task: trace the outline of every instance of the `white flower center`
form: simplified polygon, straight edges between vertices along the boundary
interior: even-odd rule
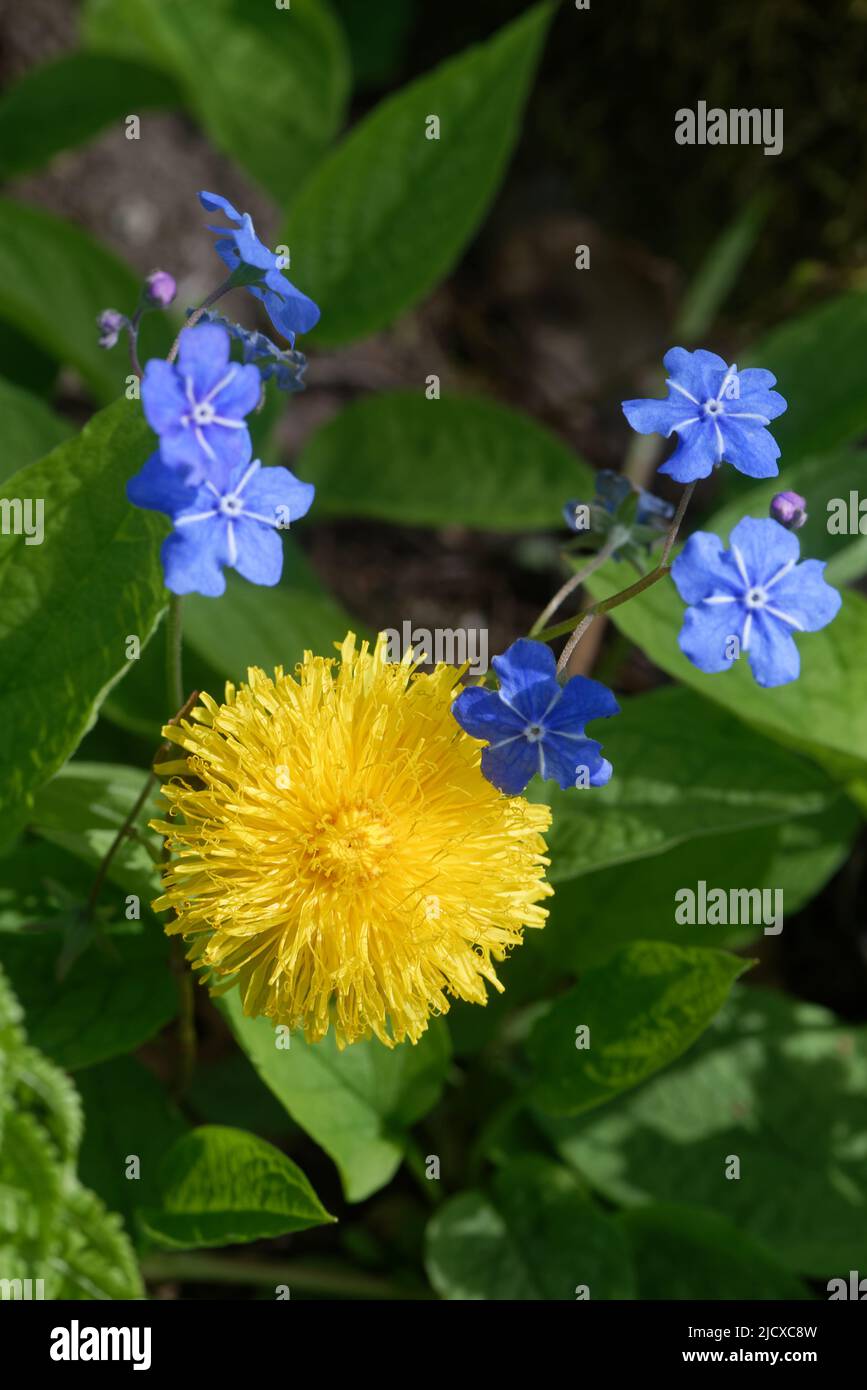
[[[545,734],[545,728],[539,724],[528,724],[525,729],[524,734],[528,741],[532,743],[537,743],[543,739]]]
[[[705,402],[704,407],[705,414],[711,418],[715,418],[724,413],[724,407],[721,401],[717,399],[712,399]]]
[[[768,595],[765,589],[759,586],[755,586],[746,591],[745,602],[747,607],[752,610],[758,609],[764,607],[768,601]]]
[[[224,515],[231,517],[235,517],[241,514],[243,503],[241,497],[230,493],[220,498],[219,503],[219,511]]]
[[[202,401],[195,404],[192,411],[192,419],[195,425],[200,426],[204,426],[213,423],[216,413],[215,409],[212,403],[207,401]]]

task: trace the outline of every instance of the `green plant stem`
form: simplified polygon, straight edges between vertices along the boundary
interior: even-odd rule
[[[184,703],[182,668],[182,624],[181,601],[179,596],[172,594],[170,598],[166,622],[166,673],[168,706],[171,711],[176,712],[180,710]]]
[[[149,773],[137,798],[100,863],[84,909],[85,920],[92,920],[97,901],[112,861],[122,842],[126,838],[144,805],[155,779],[154,773]]]
[[[373,1299],[428,1299],[432,1295],[422,1287],[415,1285],[404,1287],[359,1271],[298,1261],[282,1263],[201,1253],[150,1254],[142,1261],[142,1274],[150,1283],[172,1281],[198,1283],[232,1284],[276,1288],[281,1285],[310,1292]]]
[[[565,582],[541,612],[529,632],[529,637],[534,638],[544,629],[547,622],[570,594],[607,561],[616,548],[618,541],[613,535],[588,562]]]

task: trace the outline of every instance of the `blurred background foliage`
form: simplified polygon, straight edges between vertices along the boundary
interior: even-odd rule
[[[863,828],[867,751],[863,537],[829,538],[824,502],[860,486],[867,433],[864,71],[867,3],[734,0],[711,11],[684,0],[558,6],[535,74],[536,22],[501,41],[496,33],[530,8],[511,1],[291,0],[292,29],[269,0],[0,0],[0,402],[6,431],[2,478],[29,467],[29,486],[64,487],[64,528],[40,612],[13,579],[5,637],[8,782],[0,876],[0,960],[19,1002],[0,994],[0,1032],[15,1062],[0,1100],[8,1121],[0,1175],[16,1196],[3,1235],[31,1269],[50,1257],[61,1289],[128,1297],[138,1289],[134,1243],[151,1293],[161,1297],[266,1296],[283,1281],[300,1297],[570,1297],[580,1281],[597,1297],[798,1297],[867,1260],[864,1202],[867,943]],[[144,808],[97,913],[82,913],[97,865],[134,800],[164,712],[160,633],[106,696],[124,634],[155,630],[164,604],[152,519],[130,512],[118,485],[96,509],[96,482],[129,476],[148,436],[112,404],[81,440],[74,432],[121,393],[127,363],[96,348],[95,314],[134,305],[141,276],[159,264],[180,280],[179,306],[199,302],[219,275],[194,193],[213,188],[252,213],[267,242],[290,241],[296,282],[322,301],[322,327],[309,337],[308,391],[282,412],[272,397],[256,423],[257,449],[318,483],[317,505],[287,545],[285,580],[274,594],[231,582],[225,599],[186,601],[186,683],[215,691],[251,663],[291,665],[306,645],[323,650],[347,628],[486,626],[494,653],[526,629],[565,575],[560,503],[591,492],[594,468],[616,467],[647,483],[659,456],[627,430],[619,401],[656,390],[661,354],[676,340],[775,368],[791,408],[774,429],[783,446],[783,480],[812,503],[803,545],[855,591],[835,629],[816,636],[798,690],[768,694],[739,679],[698,676],[673,647],[681,606],[659,587],[581,645],[582,662],[624,697],[625,712],[605,741],[619,776],[593,806],[554,795],[552,921],[503,968],[507,990],[484,1010],[458,1006],[414,1049],[274,1049],[270,1032],[195,992],[200,1066],[184,1100],[174,1098],[177,994],[156,920],[121,921],[123,893],[152,897],[154,845]],[[687,942],[672,918],[675,889],[696,882],[785,888],[786,927],[778,938],[737,927],[697,928]],[[709,105],[784,109],[785,149],[677,146],[673,112],[702,98]],[[746,510],[763,513],[772,490],[722,476],[699,491],[690,519],[723,531]],[[66,647],[68,577],[96,535],[105,540],[106,568],[82,594],[79,646]],[[281,1203],[244,1224],[225,1173],[256,1168],[270,1177]],[[574,1066],[573,1018],[593,1019],[599,1066]],[[50,1156],[32,1172],[7,1156],[14,1130]],[[146,320],[145,354],[166,351],[172,325]],[[444,115],[442,144],[412,139],[429,111]],[[723,1156],[740,1152],[750,1181],[723,1182]],[[53,679],[66,703],[49,721],[39,697]],[[146,559],[132,588],[123,569],[131,548]],[[101,698],[100,715],[70,763],[61,768]],[[236,296],[229,312],[257,325],[251,300]],[[142,1156],[141,1183],[125,1179],[127,1153]],[[442,401],[424,401],[429,375],[442,379]],[[425,1177],[427,1155],[440,1156],[442,1182]],[[593,590],[607,593],[623,575],[611,568]],[[580,244],[590,246],[591,271],[574,269]],[[141,116],[141,139],[124,134],[130,112]]]

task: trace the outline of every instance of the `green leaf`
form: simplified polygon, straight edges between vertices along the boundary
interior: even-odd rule
[[[554,883],[666,850],[693,838],[769,824],[826,810],[839,796],[839,790],[822,771],[743,726],[737,719],[682,688],[669,686],[623,702],[620,716],[597,722],[588,732],[600,740],[616,772],[610,783],[602,789],[579,788],[563,791],[550,782],[533,784],[531,799],[550,803],[555,816],[547,837],[552,863],[548,876]]]
[[[643,1300],[805,1300],[811,1296],[803,1283],[791,1275],[764,1247],[738,1230],[728,1219],[700,1209],[664,1203],[628,1210],[619,1215],[619,1223],[630,1241],[638,1277],[638,1297]]]
[[[143,769],[116,764],[73,761],[62,768],[54,778],[37,792],[29,819],[30,829],[96,868],[107,853],[141,793],[149,774]],[[157,835],[146,828],[148,820],[165,809],[159,802],[159,790],[156,784],[133,823],[138,838],[126,837],[114,855],[106,877],[125,891],[115,896],[119,916],[124,909],[126,894],[138,894],[146,902],[158,893],[158,872],[153,856],[161,843]],[[110,890],[104,890],[99,903],[104,903],[111,898]]]
[[[593,491],[592,473],[560,440],[526,416],[483,398],[463,397],[428,401],[421,392],[396,392],[360,398],[313,435],[298,460],[298,473],[317,486],[317,514],[372,518],[404,524],[434,526],[456,524],[504,531],[559,525],[564,499]]]
[[[867,400],[861,367],[867,346],[867,291],[846,293],[776,328],[750,351],[748,364],[774,371],[779,389],[788,402],[788,410],[774,422],[773,433],[782,450],[781,465],[787,466],[805,456],[825,452],[856,439],[867,430]]]
[[[779,491],[792,490],[804,496],[808,504],[808,521],[798,533],[802,556],[828,561],[825,579],[836,585],[851,582],[867,571],[867,535],[833,535],[828,530],[829,515],[828,504],[832,499],[843,499],[848,510],[850,492],[861,489],[867,468],[867,452],[842,448],[834,453],[804,458],[793,464],[782,458],[780,475],[754,486],[744,496],[740,488],[731,501],[715,512],[701,528],[717,533],[727,542],[731,530],[744,515],[759,517],[768,514],[771,500]]]
[[[29,1035],[35,1045],[68,1070],[85,1067],[123,1053],[143,1043],[174,1017],[176,1010],[176,990],[169,968],[168,941],[150,921],[145,932],[136,935],[115,933],[103,937],[76,959],[60,980],[56,969],[65,940],[57,931],[4,933],[0,939],[0,951],[3,965],[26,1011]]]
[[[607,963],[587,972],[576,987],[557,999],[533,1029],[526,1048],[534,1069],[533,1100],[545,1111],[555,1114],[577,1114],[610,1100],[671,1063],[695,1042],[722,1006],[735,980],[748,968],[748,962],[723,951],[702,947],[684,947],[643,940],[621,950]]]
[[[88,0],[84,13],[84,39],[91,48],[153,63],[172,76],[182,89],[189,106],[221,152],[233,156],[284,206],[340,128],[348,90],[348,63],[342,31],[324,0],[294,0],[290,7],[277,8],[271,0],[209,0],[206,6],[197,0]]]
[[[386,326],[422,298],[450,271],[479,225],[499,185],[518,134],[522,111],[552,12],[549,4],[536,5],[486,42],[468,50],[387,98],[357,125],[302,189],[281,239],[292,247],[293,278],[323,309],[316,342],[332,345],[367,336]],[[432,114],[440,120],[440,139],[426,139],[426,122]]]
[[[131,634],[147,639],[166,601],[158,550],[164,526],[154,515],[132,507],[125,498],[125,482],[151,451],[153,441],[138,404],[124,400],[95,416],[80,435],[6,480],[7,497],[44,501],[44,540],[30,547],[24,534],[0,536],[0,761],[4,768],[4,805],[13,807],[59,769],[91,725],[106,692],[127,666],[126,639]]]
[[[111,123],[120,122],[130,113],[179,104],[178,88],[161,72],[124,59],[76,52],[31,70],[6,93],[0,103],[0,176],[7,178],[44,166],[56,153],[82,144]]]
[[[270,1144],[242,1130],[219,1126],[202,1126],[179,1138],[164,1157],[159,1176],[160,1206],[140,1211],[139,1218],[146,1235],[159,1246],[171,1249],[186,1249],[243,1243],[290,1233],[333,1221],[298,1166]]]
[[[227,574],[227,592],[217,601],[192,594],[184,601],[184,641],[224,679],[243,680],[250,665],[272,670],[278,664],[291,671],[307,647],[322,655],[333,655],[335,643],[341,642],[350,628],[358,633],[360,629],[323,587],[298,549],[288,539],[284,539],[284,577],[275,589],[252,585],[235,574]]]
[[[149,1070],[132,1057],[119,1056],[111,1060],[81,1071],[76,1079],[85,1113],[84,1135],[79,1156],[80,1178],[112,1208],[124,1216],[131,1231],[135,1231],[134,1212],[137,1207],[159,1204],[158,1172],[161,1161],[173,1144],[188,1128],[168,1097],[165,1089]],[[139,1159],[139,1177],[126,1177],[131,1156]]]
[[[59,1216],[57,1248],[48,1256],[47,1263],[52,1275],[52,1298],[59,1299],[129,1300],[144,1298],[144,1289],[135,1256],[119,1217],[108,1211],[93,1193],[77,1185],[66,1193]]]
[[[467,1300],[556,1300],[633,1298],[634,1278],[628,1244],[614,1220],[602,1213],[566,1169],[533,1155],[514,1159],[494,1175],[490,1196],[471,1190],[449,1200],[434,1216],[428,1226],[426,1266],[432,1285],[444,1298]]]
[[[699,881],[728,890],[745,886],[782,891],[785,914],[790,917],[822,888],[847,858],[860,821],[854,808],[842,798],[831,811],[781,824],[699,838],[662,853],[630,864],[627,873],[617,866],[557,885],[554,897],[547,904],[550,915],[544,931],[536,936],[549,963],[577,972],[607,960],[621,946],[635,940],[669,940],[678,945],[717,946],[740,945],[762,937],[762,925],[682,925],[675,922],[676,892],[686,886],[695,889]],[[508,961],[501,976],[509,992]]]
[[[110,353],[98,347],[96,320],[101,310],[110,306],[127,313],[133,311],[139,295],[139,280],[109,251],[73,224],[32,207],[6,199],[0,199],[0,315],[60,361],[74,365],[102,403],[118,397],[131,370],[128,358],[121,347]],[[162,341],[169,331],[161,324],[152,331]]]
[[[358,1042],[339,1052],[332,1031],[317,1045],[306,1044],[302,1035],[294,1035],[288,1048],[277,1048],[274,1025],[266,1018],[251,1019],[243,1016],[239,992],[234,988],[220,1002],[236,1038],[261,1077],[296,1122],[328,1153],[338,1168],[347,1201],[359,1202],[387,1184],[402,1162],[404,1130],[429,1111],[438,1100],[449,1064],[450,1048],[447,1028],[443,1022],[432,1024],[417,1044],[387,1049],[376,1040]]]
[[[4,422],[4,446],[0,464],[0,484],[19,469],[37,460],[72,435],[72,427],[53,411],[38,397],[10,382],[0,378],[0,413]]]
[[[670,580],[664,579],[610,613],[618,629],[643,649],[660,668],[774,740],[816,760],[834,777],[845,782],[864,777],[867,764],[867,671],[860,655],[867,647],[867,601],[859,594],[845,590],[842,609],[832,623],[820,632],[798,634],[802,673],[796,682],[768,690],[756,685],[744,657],[727,672],[708,675],[691,664],[681,653],[677,640],[686,608]],[[606,598],[634,580],[634,573],[625,566],[608,564],[587,582],[595,599]]]
[[[743,267],[754,247],[767,216],[770,200],[764,191],[755,195],[744,204],[712,244],[688,287],[679,310],[673,336],[679,342],[696,343],[707,333],[737,280]]]
[[[729,1219],[745,1235],[760,1242],[790,1268],[813,1277],[827,1277],[867,1265],[867,1231],[862,1217],[867,1197],[867,1123],[867,1029],[843,1026],[826,1010],[754,988],[738,988],[713,1027],[677,1065],[603,1111],[577,1119],[544,1121],[562,1156],[609,1199],[633,1207],[653,1200],[700,1206]],[[739,1177],[734,1177],[734,1158],[739,1160]]]

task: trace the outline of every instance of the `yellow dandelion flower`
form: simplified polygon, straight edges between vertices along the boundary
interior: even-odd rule
[[[204,694],[189,718],[163,731],[187,756],[163,770],[182,773],[164,786],[171,820],[155,823],[175,857],[164,870],[164,893],[153,906],[177,912],[166,929],[188,940],[190,961],[217,976],[237,978],[245,1013],[303,1030],[308,1041],[319,1041],[333,1024],[339,1046],[374,1035],[387,1045],[420,1038],[431,1016],[448,1012],[449,996],[485,1004],[485,981],[502,991],[493,963],[522,941],[523,928],[543,926],[548,912],[538,903],[552,892],[544,877],[549,808],[500,794],[480,773],[481,744],[460,729],[449,710],[462,673],[441,663],[430,675],[416,670],[410,653],[401,663],[388,663],[382,634],[372,652],[350,633],[340,647],[340,660],[306,654],[295,676],[252,668],[239,690],[227,684],[224,705]]]

